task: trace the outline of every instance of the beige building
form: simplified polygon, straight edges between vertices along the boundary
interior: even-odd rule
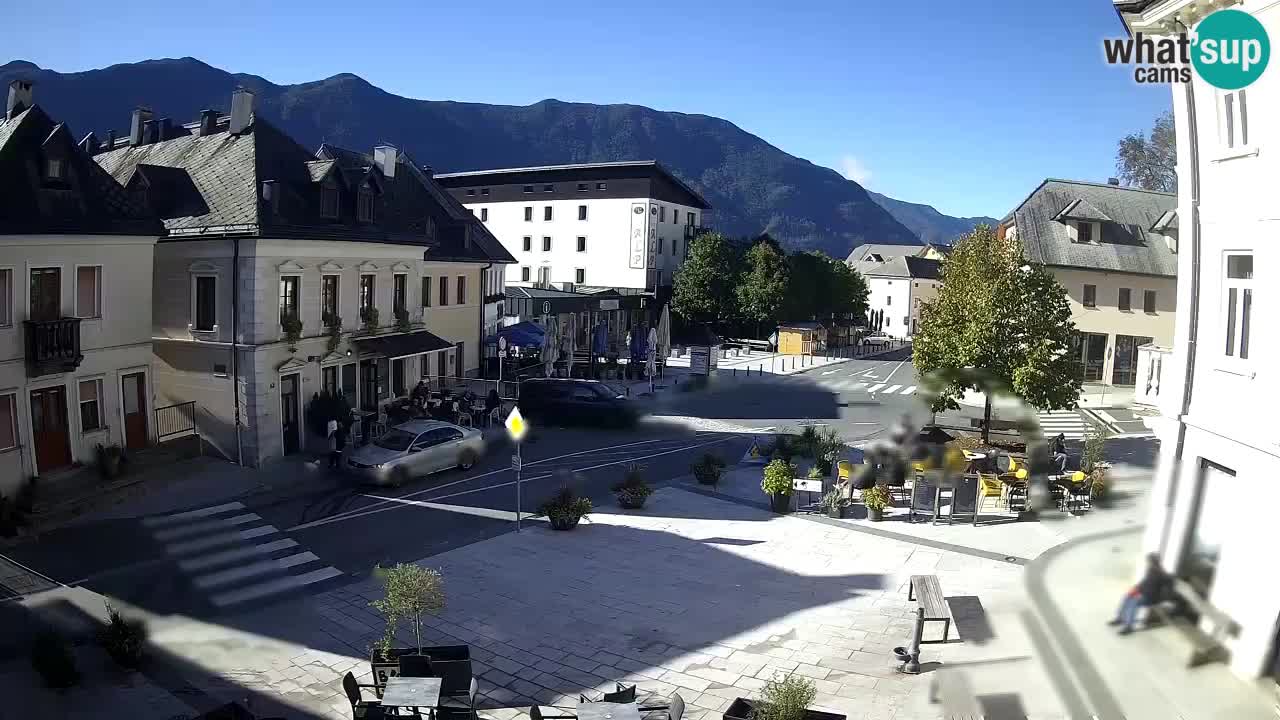
[[[145,447],[154,438],[151,347],[151,265],[154,246],[162,228],[160,223],[93,162],[64,125],[57,123],[32,102],[32,85],[19,81],[10,85],[5,115],[0,118],[0,495],[10,496],[24,479],[39,475],[46,483],[64,469],[95,462],[97,446],[122,446],[126,451]]]
[[[253,94],[240,89],[233,97],[230,117],[209,110],[196,122],[175,128],[136,110],[129,136],[93,157],[130,191],[146,199],[164,219],[166,236],[156,249],[154,276],[154,342],[157,396],[164,402],[196,401],[201,433],[226,456],[252,466],[301,450],[311,441],[305,422],[307,403],[320,391],[346,395],[351,407],[375,414],[388,400],[406,395],[422,377],[469,376],[478,371],[485,296],[495,291],[484,284],[493,265],[514,261],[478,221],[403,153],[383,145],[366,154],[325,145],[314,155],[252,112]]]
[[[1175,195],[1113,185],[1051,179],[1045,181],[1001,222],[999,232],[1018,239],[1028,260],[1046,265],[1066,290],[1078,334],[1074,352],[1079,355],[1086,383],[1129,387],[1137,385],[1139,347],[1146,345],[1168,347],[1173,341],[1178,240]]]

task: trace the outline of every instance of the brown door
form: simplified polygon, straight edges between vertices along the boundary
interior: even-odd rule
[[[61,299],[60,268],[33,268],[30,273],[30,289],[31,293],[30,316],[32,320],[42,321],[58,319],[61,315]]]
[[[69,431],[65,388],[59,386],[32,391],[30,396],[33,437],[36,453],[37,472],[48,472],[71,464],[71,455],[69,441]]]
[[[126,448],[132,450],[145,448],[148,438],[148,428],[145,397],[145,374],[140,372],[122,376],[121,383]]]
[[[300,447],[299,430],[299,411],[298,407],[299,379],[299,374],[291,374],[281,377],[281,420],[284,454],[288,455],[298,452]]]

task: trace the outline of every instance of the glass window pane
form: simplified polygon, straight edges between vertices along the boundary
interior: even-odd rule
[[[12,273],[12,269],[0,269],[0,326],[6,326],[12,324],[12,298],[13,292]],[[0,412],[3,412],[3,406],[0,406]]]
[[[77,269],[77,315],[81,317],[98,317],[100,313],[98,307],[98,277],[99,267],[82,267]]]
[[[1251,318],[1251,305],[1252,291],[1248,288],[1244,288],[1242,294],[1241,307],[1240,330],[1239,357],[1242,359],[1248,359],[1249,355],[1250,324]]]
[[[80,382],[80,397],[81,401],[98,400],[98,381],[94,380]]]
[[[1237,288],[1230,288],[1228,291],[1228,297],[1226,313],[1226,344],[1225,351],[1227,356],[1234,356],[1235,342],[1235,331],[1237,296]]]
[[[1253,275],[1253,255],[1230,255],[1227,259],[1227,276],[1231,279],[1252,279]]]
[[[141,411],[138,404],[139,396],[139,389],[138,385],[141,375],[125,375],[122,381],[122,391],[124,398],[124,410],[125,414],[136,414]]]
[[[15,395],[10,395],[0,396],[0,449],[9,449],[15,447],[17,443],[15,414]]]

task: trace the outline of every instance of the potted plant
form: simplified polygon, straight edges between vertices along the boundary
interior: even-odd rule
[[[329,313],[323,313],[322,320],[328,330],[327,352],[332,353],[336,351],[340,345],[342,332],[343,322],[341,317],[335,314]]]
[[[625,509],[639,509],[643,507],[647,498],[653,491],[644,479],[642,469],[637,464],[630,464],[626,470],[622,481],[611,487],[616,494],[619,505]]]
[[[296,346],[302,336],[303,325],[299,317],[293,314],[285,312],[281,314],[281,326],[284,334],[284,338],[291,352],[296,350]]]
[[[399,657],[411,654],[423,654],[422,633],[423,616],[429,613],[433,614],[446,607],[442,576],[438,571],[411,563],[400,563],[388,568],[375,566],[373,573],[384,585],[384,597],[369,604],[385,617],[386,625],[383,636],[371,648],[370,665],[377,683],[385,683],[386,677],[398,673]],[[409,620],[414,633],[415,646],[411,648],[395,648],[394,644],[399,623],[403,619]]]
[[[395,320],[395,329],[400,332],[408,332],[412,329],[408,311],[404,308],[396,308],[393,313]]]
[[[98,469],[102,478],[109,481],[119,475],[122,462],[122,450],[119,445],[109,445],[97,444],[96,449],[96,457]]]
[[[835,519],[844,519],[848,502],[839,488],[832,488],[823,495],[820,505],[824,510],[828,517]]]
[[[724,720],[845,720],[845,715],[808,709],[816,696],[816,686],[811,680],[792,674],[769,680],[761,691],[759,701],[738,697],[723,714]]]
[[[566,486],[560,489],[554,496],[540,507],[540,513],[546,515],[553,530],[566,531],[574,529],[578,524],[581,518],[590,513],[592,506],[590,499],[576,495],[573,490]]]
[[[776,458],[766,465],[761,485],[761,490],[770,496],[771,507],[774,512],[781,513],[789,512],[791,495],[796,468],[793,464],[780,458]]]
[[[892,498],[890,491],[885,487],[880,485],[876,485],[872,487],[862,491],[862,499],[868,511],[868,516],[871,521],[877,522],[883,520],[883,511],[891,504]]]
[[[716,486],[721,478],[725,464],[723,460],[714,454],[706,453],[695,463],[691,467],[692,473],[699,484]]]
[[[142,621],[127,619],[106,601],[106,607],[108,614],[108,623],[98,632],[98,642],[112,659],[124,669],[137,670],[143,664],[146,639],[146,630]]]
[[[360,312],[360,316],[363,327],[367,332],[371,332],[377,329],[379,325],[379,310],[375,307],[370,306],[361,308]]]

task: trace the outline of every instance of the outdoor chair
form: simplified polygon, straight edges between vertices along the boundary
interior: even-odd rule
[[[636,701],[637,688],[634,684],[629,686],[619,683],[615,683],[615,691],[601,694],[595,698],[591,698],[584,694],[580,694],[580,701],[585,703],[598,702],[621,703],[632,703]]]
[[[431,666],[432,675],[441,678],[440,706],[473,708],[476,694],[478,690],[478,683],[472,675],[472,666],[470,660],[453,660],[449,661],[432,661]]]
[[[977,511],[981,511],[984,500],[989,497],[996,497],[998,502],[1004,498],[1005,486],[996,475],[988,473],[979,473],[978,504]]]
[[[668,720],[681,720],[685,709],[685,702],[679,693],[673,693],[668,710]]]
[[[478,716],[475,710],[469,707],[465,707],[447,706],[442,704],[434,710],[434,720],[477,720]]]
[[[1072,508],[1077,509],[1087,509],[1091,507],[1093,485],[1092,478],[1087,474],[1081,471],[1077,471],[1072,474],[1072,482],[1067,488],[1067,492]]]
[[[361,689],[365,688],[376,689],[377,685],[367,684],[360,684],[351,672],[347,672],[343,679],[343,687],[351,705],[355,720],[381,720],[387,716],[384,709],[379,701],[368,701],[363,699]]]
[[[552,715],[544,714],[538,705],[532,705],[529,710],[529,714],[530,720],[576,720],[576,715],[570,714],[556,714]],[[559,708],[552,708],[559,711]]]
[[[399,658],[400,675],[406,677],[436,677],[431,658],[425,655],[405,655]]]

